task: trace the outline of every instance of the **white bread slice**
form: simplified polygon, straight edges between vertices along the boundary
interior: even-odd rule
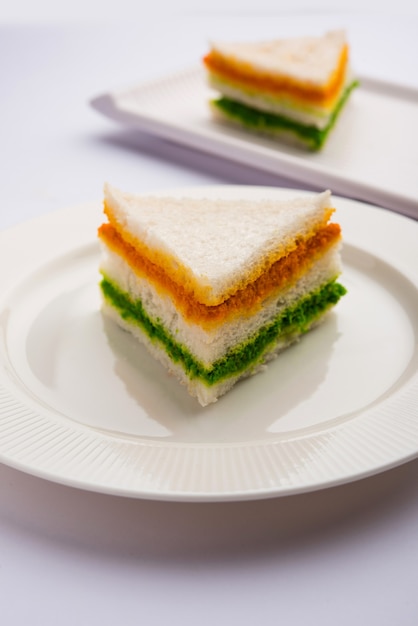
[[[216,305],[263,273],[275,260],[295,247],[295,242],[308,237],[328,221],[332,208],[330,191],[286,201],[264,200],[228,200],[183,198],[135,195],[122,192],[106,183],[104,190],[105,203],[117,228],[145,246],[148,258],[154,262],[164,261],[167,273],[177,282],[195,294],[197,300],[207,305]]]
[[[216,53],[233,65],[244,65],[251,68],[252,72],[279,78],[283,77],[316,87],[321,87],[327,84],[338,66],[342,51],[347,42],[345,30],[333,30],[319,37],[298,37],[274,40],[263,42],[211,42],[212,51]]]

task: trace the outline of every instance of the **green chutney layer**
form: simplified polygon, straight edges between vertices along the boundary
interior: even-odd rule
[[[311,326],[326,310],[335,305],[346,292],[345,288],[335,280],[330,281],[278,315],[276,319],[268,323],[247,341],[233,347],[224,356],[207,367],[194,357],[186,347],[177,341],[165,328],[159,319],[153,319],[148,315],[139,299],[135,300],[104,275],[100,285],[105,301],[115,309],[124,321],[140,328],[149,340],[159,345],[174,363],[181,365],[190,379],[197,379],[209,386],[216,384],[229,377],[238,375],[263,361],[263,356],[279,340],[298,336],[308,331]]]
[[[273,113],[265,112],[224,96],[212,101],[212,105],[216,107],[222,114],[233,121],[238,122],[251,130],[266,134],[285,132],[291,132],[301,140],[312,150],[319,150],[323,145],[328,135],[335,123],[352,90],[359,85],[358,81],[354,81],[347,86],[342,95],[331,116],[327,125],[321,129],[311,125],[306,125],[285,116]]]

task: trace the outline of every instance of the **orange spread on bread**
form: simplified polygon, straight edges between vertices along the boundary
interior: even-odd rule
[[[222,323],[239,314],[252,314],[268,297],[272,296],[286,284],[293,284],[313,264],[315,260],[339,240],[341,236],[340,225],[333,223],[321,226],[317,232],[305,240],[297,242],[292,250],[273,262],[268,269],[245,287],[238,290],[220,304],[209,306],[198,301],[194,293],[183,284],[177,282],[160,266],[154,263],[136,247],[126,240],[113,224],[105,223],[99,229],[99,236],[109,248],[121,256],[137,275],[145,277],[161,292],[168,292],[183,315],[189,322],[196,322],[205,327]]]
[[[296,241],[291,241],[287,248],[283,246],[266,255],[260,259],[259,263],[254,262],[249,272],[222,294],[213,294],[209,286],[197,280],[189,269],[181,264],[178,260],[171,257],[160,250],[149,247],[119,224],[110,206],[104,201],[104,211],[109,221],[120,234],[123,240],[128,244],[145,260],[151,265],[163,268],[166,276],[174,283],[183,287],[197,301],[207,306],[211,307],[219,305],[237,291],[245,289],[247,285],[254,282],[271,266],[280,258],[290,253],[300,243],[301,238]],[[335,210],[333,207],[325,207],[321,219],[312,224],[310,232],[306,233],[304,240],[309,238],[320,229],[326,225]]]
[[[325,84],[317,85],[307,82],[300,81],[292,77],[276,75],[269,72],[261,72],[248,63],[244,63],[234,59],[227,58],[213,50],[202,59],[208,70],[221,79],[242,88],[255,89],[261,92],[267,92],[274,96],[280,97],[286,95],[302,102],[327,107],[335,101],[344,85],[348,56],[348,48],[346,44],[342,50],[337,67]]]

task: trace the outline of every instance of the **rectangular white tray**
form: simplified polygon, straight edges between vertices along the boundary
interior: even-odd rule
[[[206,84],[203,69],[196,67],[124,91],[100,95],[91,101],[92,107],[106,116],[121,123],[178,143],[320,188],[329,188],[335,193],[367,201],[418,219],[418,90],[368,78],[360,78],[361,86],[355,90],[322,151],[313,153],[215,122],[212,118],[207,103],[213,94]]]

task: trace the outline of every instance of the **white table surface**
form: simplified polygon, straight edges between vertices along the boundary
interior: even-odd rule
[[[262,623],[389,626],[411,626],[418,623],[417,567],[418,563],[418,460],[352,484],[306,494],[268,500],[228,503],[176,503],[145,501],[91,493],[47,482],[0,464],[0,621],[1,625],[148,624],[245,624]],[[0,72],[1,230],[65,206],[100,199],[105,179],[127,190],[147,190],[211,184],[252,184],[294,186],[291,182],[118,127],[91,110],[87,104],[90,97],[186,66],[200,58],[210,37],[234,33],[235,38],[257,34],[270,36],[276,30],[294,32],[344,26],[348,29],[355,63],[366,74],[417,86],[418,17],[407,11],[375,14],[358,10],[354,13],[270,14],[239,17],[231,13],[184,11],[171,19],[141,18],[115,24],[0,23]]]

